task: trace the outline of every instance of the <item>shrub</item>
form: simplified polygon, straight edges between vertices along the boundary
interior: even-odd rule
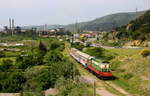
[[[111,70],[118,70],[118,68],[122,62],[118,60],[113,60],[111,63]]]
[[[1,65],[0,66],[0,71],[4,72],[2,71],[8,71],[13,65],[13,61],[9,59],[5,59],[7,60],[3,60]]]
[[[141,55],[144,57],[148,57],[146,56],[150,55],[150,49],[146,49],[142,50]]]
[[[84,45],[80,43],[76,42],[78,43],[72,43],[71,46],[79,50],[82,50],[84,47]]]
[[[123,78],[126,80],[128,80],[132,78],[133,76],[134,75],[130,73],[126,73],[128,74],[123,75]]]
[[[2,51],[0,51],[0,58],[3,57],[5,57],[5,53]]]
[[[104,58],[103,56],[104,61],[109,61],[113,59],[114,57],[115,59],[115,57],[114,53],[111,52],[107,50],[105,50],[104,53]]]
[[[81,81],[74,81],[70,79],[66,79],[61,77],[61,78],[58,79],[55,87],[56,88],[60,91],[59,92],[56,96],[92,96],[92,91],[91,90],[92,88],[89,84],[80,82]]]
[[[103,58],[104,57],[104,53],[105,49],[103,48],[91,47],[92,48],[88,48],[86,51],[86,53],[92,56],[95,56],[97,58]]]
[[[22,90],[22,87],[26,79],[24,78],[23,73],[24,72],[0,72],[0,86],[1,84],[0,92],[5,92],[3,93],[8,92],[6,93],[10,92],[14,92],[12,93],[17,92],[18,92]]]

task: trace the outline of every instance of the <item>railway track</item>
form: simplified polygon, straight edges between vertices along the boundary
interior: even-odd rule
[[[110,81],[104,81],[107,85],[113,88],[126,96],[133,96],[130,94],[120,87],[116,85]]]
[[[98,78],[90,72],[88,70],[84,70],[86,69],[82,67],[84,66],[81,65],[72,58],[70,57],[69,53],[69,49],[70,47],[68,43],[66,43],[66,50],[65,55],[69,56],[70,60],[76,65],[81,75],[81,77],[84,76],[88,77],[86,78],[87,82],[89,78],[90,79],[94,81],[95,82],[90,82],[92,83],[96,82],[96,93],[101,96],[135,96],[130,94],[120,87],[116,85],[111,81],[105,81]]]
[[[83,66],[78,63],[78,65],[80,65],[79,69],[80,68],[81,68],[80,71],[83,70],[87,71],[83,73],[85,74],[80,74],[82,75],[87,74],[84,76],[86,76],[91,79],[92,77],[94,82],[95,80],[96,82],[97,87],[98,85],[97,89],[97,93],[100,92],[104,91],[103,95],[101,93],[100,96],[132,96],[134,96],[130,94],[120,87],[116,85],[111,81],[109,81],[101,80],[101,79],[97,77],[93,74],[87,70],[82,67]],[[87,76],[88,73],[89,76]],[[81,71],[80,73],[82,73]],[[105,93],[107,94],[104,94]]]

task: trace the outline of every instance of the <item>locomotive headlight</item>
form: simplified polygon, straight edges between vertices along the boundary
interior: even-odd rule
[[[108,63],[106,68],[109,68],[109,64]]]

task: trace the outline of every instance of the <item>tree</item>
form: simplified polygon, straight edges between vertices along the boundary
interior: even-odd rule
[[[46,53],[47,49],[45,45],[44,46],[43,42],[40,41],[39,46],[39,50],[45,53]]]
[[[7,60],[3,60],[1,65],[0,66],[0,71],[4,72],[2,71],[8,71],[8,69],[10,69],[13,65],[13,61],[9,59],[5,59]]]
[[[105,49],[103,48],[91,47],[93,48],[88,48],[86,51],[86,53],[92,56],[94,56],[98,58],[100,58],[104,57],[104,53]]]
[[[57,43],[59,42],[52,42],[50,46],[50,50],[54,50],[58,48],[58,47],[61,45]]]
[[[44,57],[44,62],[47,63],[52,63],[56,62],[63,61],[63,56],[61,52],[57,51],[49,51]]]

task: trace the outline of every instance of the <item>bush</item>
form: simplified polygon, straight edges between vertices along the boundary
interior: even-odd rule
[[[114,57],[115,59],[115,57],[114,53],[111,52],[107,50],[105,50],[103,59],[105,60],[103,61],[109,61],[113,59]]]
[[[92,90],[91,92],[92,87],[89,85],[88,84],[77,81],[76,80],[74,81],[70,79],[66,79],[61,77],[61,78],[58,79],[55,87],[56,88],[60,91],[59,92],[56,96],[92,96],[93,94]]]
[[[142,50],[141,55],[144,57],[148,57],[146,56],[150,55],[150,49],[146,49]]]
[[[113,60],[111,63],[111,70],[118,70],[119,67],[122,62],[118,60]]]
[[[3,60],[1,65],[0,66],[0,71],[4,72],[2,71],[8,71],[13,65],[13,61],[8,59],[4,60]]]
[[[52,72],[51,72],[49,67],[43,66],[37,66],[33,67],[26,69],[25,73],[25,77],[27,80],[24,86],[24,90],[27,91],[39,91],[47,89],[53,85],[55,80],[56,79],[52,77],[54,77]]]
[[[55,50],[63,51],[65,47],[64,43],[56,41],[55,41],[51,42],[51,43],[49,47],[50,52],[52,49],[52,51]]]
[[[94,57],[102,59],[103,62],[108,62],[114,58],[114,57],[113,53],[112,53],[107,50],[103,48],[93,47],[89,47],[91,48],[87,48],[84,52],[92,56],[96,56]]]
[[[0,88],[0,92],[8,92],[6,93],[11,92],[18,92],[22,90],[22,87],[24,83],[26,80],[24,77],[22,72],[10,72],[12,73],[8,72],[10,73],[6,72],[0,72],[0,83],[1,87]]]
[[[133,76],[134,75],[130,73],[126,73],[128,74],[123,75],[123,78],[126,80],[128,80],[132,78]]]
[[[84,45],[80,43],[76,42],[78,43],[72,43],[71,46],[79,50],[82,50],[84,47]]]
[[[86,53],[92,56],[95,56],[97,58],[103,58],[104,57],[104,53],[105,49],[104,48],[92,47],[90,49],[89,47],[86,51]]]
[[[5,53],[2,51],[0,51],[0,58],[3,57],[5,57]]]

